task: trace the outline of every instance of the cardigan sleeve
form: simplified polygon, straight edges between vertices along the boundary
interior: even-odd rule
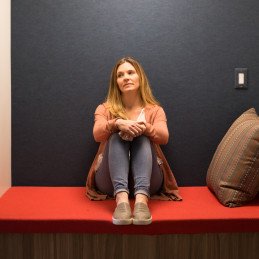
[[[150,140],[157,144],[167,144],[169,138],[169,134],[167,125],[167,121],[165,113],[162,107],[158,106],[158,107],[153,113],[151,116],[151,118],[150,122],[147,122],[146,125],[146,129],[144,133],[144,135],[148,136]]]
[[[110,119],[109,112],[103,103],[96,108],[94,116],[95,118],[94,120],[93,135],[96,142],[101,142],[105,141],[109,138],[112,133],[118,131],[118,129],[116,126],[115,121],[116,123],[116,118],[114,119]]]

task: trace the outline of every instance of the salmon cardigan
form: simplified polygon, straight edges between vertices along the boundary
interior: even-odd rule
[[[175,178],[165,157],[159,145],[167,143],[169,136],[166,116],[164,110],[159,105],[148,105],[144,108],[146,123],[146,129],[144,133],[150,140],[153,146],[157,156],[162,163],[160,164],[163,174],[164,180],[161,192],[151,197],[151,199],[172,200],[183,200],[179,194],[178,187]],[[86,194],[89,199],[94,200],[104,200],[112,197],[102,193],[95,187],[95,174],[100,164],[100,161],[109,137],[114,133],[119,131],[115,124],[116,118],[109,112],[107,103],[103,103],[96,108],[95,115],[95,121],[93,129],[93,135],[96,142],[100,142],[99,148],[89,171],[86,184]]]

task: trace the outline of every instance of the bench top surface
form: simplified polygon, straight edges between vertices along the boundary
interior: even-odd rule
[[[245,206],[234,208],[228,208],[221,205],[212,193],[204,186],[199,187],[180,187],[180,192],[184,201],[166,201],[150,200],[149,205],[153,219],[152,224],[147,226],[114,226],[111,221],[112,214],[115,207],[115,200],[97,201],[90,201],[85,195],[85,187],[11,187],[0,199],[0,232],[73,232],[96,233],[146,234],[162,234],[187,233],[244,232],[259,232],[259,198]],[[130,205],[133,207],[133,200]]]

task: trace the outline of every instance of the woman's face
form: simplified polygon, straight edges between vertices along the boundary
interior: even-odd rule
[[[134,67],[134,66],[127,62],[125,62],[118,67],[117,72],[117,83],[121,93],[126,93],[132,91],[138,91],[139,87],[139,77]]]

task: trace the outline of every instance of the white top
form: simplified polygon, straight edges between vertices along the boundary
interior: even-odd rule
[[[144,109],[143,107],[137,119],[137,121],[141,121],[146,122]]]

